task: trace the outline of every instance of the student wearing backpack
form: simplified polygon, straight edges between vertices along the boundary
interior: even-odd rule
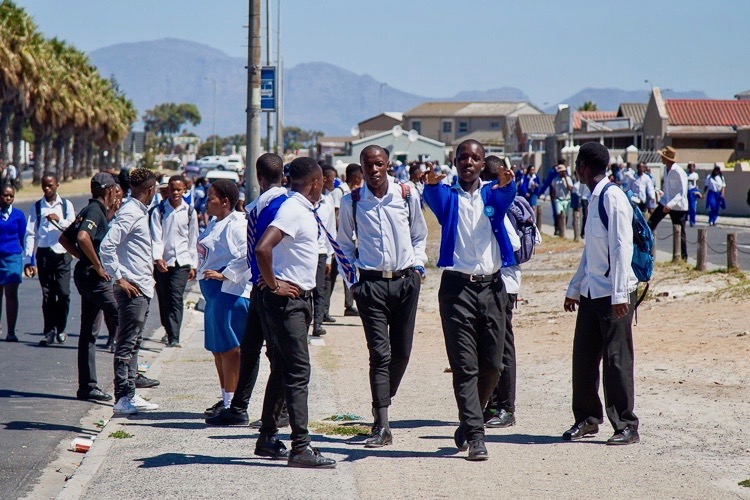
[[[370,357],[370,381],[374,422],[371,435],[365,442],[365,447],[380,447],[393,443],[388,418],[388,409],[403,377],[410,357],[421,282],[425,275],[427,226],[417,196],[411,196],[409,186],[396,183],[387,173],[390,166],[388,152],[380,146],[372,145],[363,149],[360,158],[365,184],[344,197],[340,208],[337,241],[346,260],[359,269],[359,282],[347,280],[361,315]]]
[[[563,434],[563,440],[572,441],[597,433],[603,420],[602,405],[598,395],[599,381],[599,363],[602,362],[606,413],[616,433],[606,442],[611,446],[639,443],[638,419],[634,413],[634,394],[632,320],[635,303],[635,292],[638,281],[632,267],[634,249],[633,224],[633,209],[624,192],[619,189],[609,189],[606,171],[610,156],[607,148],[597,142],[589,142],[581,146],[576,162],[576,170],[579,176],[591,189],[591,205],[599,207],[601,196],[603,210],[591,210],[587,222],[585,246],[578,269],[569,285],[564,303],[564,311],[571,312],[578,311],[573,344],[572,405],[575,424]],[[602,211],[609,221],[602,220]]]
[[[479,176],[485,165],[485,150],[481,143],[474,140],[465,140],[457,147],[455,161],[459,179],[452,187],[441,184],[442,176],[436,174],[431,164],[425,176],[425,201],[441,224],[441,242],[438,266],[444,268],[438,295],[440,314],[447,353],[453,376],[453,384],[460,422],[453,439],[459,451],[468,451],[468,460],[481,461],[489,459],[485,443],[483,411],[497,384],[505,347],[507,294],[499,269],[516,264],[512,246],[504,221],[506,213],[515,199],[516,189],[513,172],[508,168],[500,168],[495,182],[483,184]]]
[[[56,194],[59,184],[56,175],[48,173],[40,180],[44,196],[35,202],[30,211],[25,236],[24,273],[28,278],[38,274],[42,292],[42,309],[44,321],[44,337],[38,344],[42,346],[52,345],[56,340],[62,344],[67,338],[66,329],[70,303],[70,282],[72,257],[58,241],[63,231],[74,222],[76,214],[72,203]]]
[[[153,242],[152,253],[154,263],[156,287],[161,323],[166,332],[166,347],[181,347],[179,341],[184,309],[184,295],[187,283],[195,279],[198,262],[197,244],[198,232],[198,219],[195,210],[183,197],[186,187],[184,179],[180,174],[169,178],[167,197],[158,204],[150,209],[150,229]]]

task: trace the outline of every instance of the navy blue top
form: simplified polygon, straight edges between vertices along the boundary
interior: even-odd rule
[[[6,221],[0,214],[0,255],[22,254],[27,223],[25,215],[22,211],[13,207]]]
[[[256,246],[267,228],[274,219],[280,207],[288,198],[287,194],[282,194],[272,200],[258,215],[258,219],[256,225]],[[251,283],[256,286],[261,276],[257,263],[257,258],[254,249],[251,253]]]

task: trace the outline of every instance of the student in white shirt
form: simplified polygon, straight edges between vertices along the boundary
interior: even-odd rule
[[[726,183],[723,175],[721,172],[721,167],[716,163],[714,168],[709,176],[707,176],[705,183],[704,191],[707,195],[706,200],[706,206],[709,211],[709,226],[715,226],[719,211],[724,203],[724,196],[726,187]]]
[[[652,179],[646,172],[646,164],[642,162],[638,162],[634,180],[630,183],[631,196],[631,200],[638,206],[642,213],[652,212],[654,208],[650,208],[655,202],[655,187]]]
[[[326,313],[326,303],[328,296],[329,277],[332,271],[333,250],[324,231],[320,230],[318,234],[319,250],[319,258],[316,270],[316,285],[314,291],[314,303],[313,336],[321,336],[326,334],[326,330],[322,327],[322,323],[332,323],[336,321]],[[329,233],[335,237],[336,233],[336,213],[333,199],[330,194],[322,194],[316,210]],[[324,189],[332,192],[336,171],[332,166],[323,164]]]
[[[322,230],[315,218],[313,203],[318,203],[323,189],[322,170],[312,158],[300,157],[292,161],[289,169],[290,185],[289,199],[283,203],[258,243],[255,252],[265,288],[263,294],[264,312],[269,332],[275,344],[272,366],[281,366],[290,421],[292,446],[288,459],[289,466],[315,468],[333,468],[336,464],[335,460],[322,456],[312,445],[308,430],[308,386],[310,378],[310,365],[307,333],[312,317],[312,291],[316,286],[315,271],[318,260],[318,231]],[[258,443],[274,441],[278,432],[277,420],[264,411]]]
[[[687,166],[687,176],[688,198],[688,220],[691,227],[694,227],[696,222],[697,206],[697,200],[703,197],[703,196],[698,188],[699,175],[696,171],[696,164],[691,162]]]
[[[52,345],[56,338],[61,344],[67,338],[66,329],[70,303],[70,282],[72,257],[58,241],[62,231],[72,224],[76,216],[73,204],[68,200],[61,198],[57,193],[59,182],[55,174],[45,174],[40,181],[44,196],[33,205],[28,217],[25,236],[24,273],[28,278],[38,274],[42,292],[42,309],[44,320],[44,337],[39,344],[43,346]]]
[[[569,285],[564,303],[565,311],[572,312],[578,309],[573,346],[572,404],[575,424],[562,435],[564,440],[572,441],[597,433],[603,420],[602,405],[599,396],[599,364],[603,361],[602,376],[607,416],[615,431],[606,444],[621,445],[639,442],[638,428],[639,422],[634,412],[634,393],[632,321],[637,280],[631,266],[633,251],[632,208],[624,192],[612,186],[607,187],[609,181],[605,174],[610,155],[608,150],[598,142],[590,142],[581,146],[576,162],[576,172],[591,190],[591,209],[587,223],[587,237],[579,266]],[[600,196],[608,218],[608,229],[599,217]]]
[[[153,256],[160,316],[161,323],[166,332],[166,347],[180,347],[179,341],[184,309],[184,295],[187,282],[195,279],[198,262],[197,246],[198,230],[198,222],[197,215],[191,205],[182,198],[186,188],[184,177],[180,175],[171,176],[168,182],[168,197],[150,210],[150,227],[153,240]]]
[[[573,187],[573,183],[565,165],[561,164],[556,167],[557,176],[552,183],[552,188],[554,191],[554,199],[556,219],[556,229],[559,234],[564,237],[568,212],[571,202]]]
[[[339,215],[339,231],[337,240],[347,260],[359,269],[359,283],[350,286],[361,315],[369,352],[372,405],[375,422],[370,436],[365,442],[365,447],[379,447],[393,443],[388,420],[388,409],[406,370],[410,356],[421,282],[424,272],[427,228],[417,195],[411,194],[408,185],[397,184],[387,173],[390,165],[388,152],[379,145],[365,147],[359,156],[366,184],[343,198]]]
[[[148,314],[150,302],[154,294],[152,243],[147,214],[147,207],[152,200],[156,190],[156,177],[152,171],[138,167],[130,173],[131,195],[119,210],[101,244],[100,251],[101,264],[105,272],[114,278],[114,294],[117,304],[118,328],[115,341],[114,366],[115,403],[113,410],[115,415],[134,415],[140,410],[155,410],[160,406],[149,402],[137,395],[135,382],[138,372],[138,355]]]
[[[659,152],[667,172],[664,179],[663,192],[658,205],[650,217],[648,223],[653,232],[665,216],[669,215],[673,225],[679,225],[681,229],[681,258],[686,261],[688,257],[687,252],[687,241],[685,227],[685,221],[688,208],[688,201],[687,194],[688,188],[687,175],[681,166],[676,163],[676,150],[670,146]]]

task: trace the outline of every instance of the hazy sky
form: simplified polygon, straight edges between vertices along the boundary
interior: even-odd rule
[[[712,98],[733,98],[734,94],[750,88],[750,0],[625,0],[514,0],[322,0],[281,0],[282,52],[286,66],[315,61],[329,62],[358,73],[367,73],[393,87],[425,96],[447,97],[463,90],[482,90],[510,85],[524,90],[536,104],[555,103],[585,87],[616,87],[628,90],[647,89],[646,79],[663,88],[704,91]],[[17,0],[34,18],[46,36],[59,36],[87,52],[116,43],[180,37],[209,45],[234,56],[246,56],[248,0]],[[277,0],[271,0],[274,27]]]

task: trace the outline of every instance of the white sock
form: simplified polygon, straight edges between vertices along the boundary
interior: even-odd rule
[[[225,405],[226,407],[226,393],[223,387],[221,390],[221,398]]]
[[[225,391],[223,395],[223,399],[225,408],[228,408],[230,405],[234,395],[234,392],[227,392]]]

